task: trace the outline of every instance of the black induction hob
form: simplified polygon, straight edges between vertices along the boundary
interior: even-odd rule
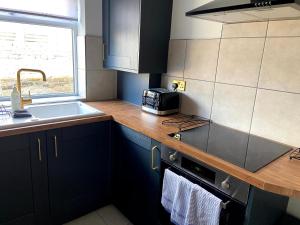
[[[293,147],[260,137],[239,131],[211,122],[202,126],[186,130],[171,134],[169,135],[181,141],[208,153],[223,159],[236,165],[244,168],[252,172],[254,172],[265,166],[279,157],[293,149]]]

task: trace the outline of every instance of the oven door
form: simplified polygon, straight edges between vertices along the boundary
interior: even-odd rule
[[[200,186],[219,198],[224,202],[230,201],[226,208],[227,209],[222,209],[220,217],[220,225],[242,225],[245,217],[246,205],[233,199],[229,196],[215,188],[211,186],[206,183],[204,183],[202,179],[196,176],[192,176],[183,170],[169,164],[165,161],[161,160],[161,189],[162,187],[164,173],[165,169],[169,169],[179,175],[184,177],[190,181]],[[170,215],[161,205],[160,214],[160,223],[163,225],[171,225],[170,219]]]

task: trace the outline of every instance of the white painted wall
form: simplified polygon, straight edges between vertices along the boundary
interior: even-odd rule
[[[84,89],[86,98],[89,101],[116,99],[117,76],[115,71],[109,70],[103,70],[102,65],[102,0],[79,0],[79,25],[78,34],[79,32],[78,41],[78,74],[81,83],[86,83],[86,89]]]
[[[85,0],[85,19],[86,25],[85,32],[86,30],[86,35],[95,36],[102,36],[102,0]]]
[[[101,38],[102,34],[102,0],[78,0],[79,2],[79,22],[80,20],[79,29],[79,35],[100,36]]]
[[[173,0],[173,11],[172,20],[171,35],[171,39],[204,39],[219,38],[221,37],[222,25],[221,23],[207,21],[196,18],[190,17],[186,17],[185,14],[186,12],[194,9],[210,1],[211,0]]]

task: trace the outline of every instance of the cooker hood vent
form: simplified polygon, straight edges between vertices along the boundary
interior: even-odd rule
[[[251,22],[262,21],[275,20],[296,19],[300,19],[300,0],[235,0],[215,0],[211,2],[206,4],[186,13],[186,16],[196,17],[207,20],[220,22],[225,23],[232,23]]]

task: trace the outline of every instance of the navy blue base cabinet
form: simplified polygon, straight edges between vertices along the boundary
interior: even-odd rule
[[[155,141],[124,126],[116,125],[115,128],[113,162],[113,202],[132,223],[136,225],[154,225],[159,224],[158,220],[160,191],[160,174],[159,170],[160,158],[160,145]]]
[[[0,225],[56,225],[64,223],[87,213],[109,203],[110,195],[110,121],[97,123],[82,125],[17,136],[0,138]]]
[[[48,210],[47,187],[47,164],[45,155],[40,154],[35,144],[31,143],[31,135],[20,135],[10,137],[0,138],[0,219],[0,225],[15,225],[48,224],[43,222],[43,218],[47,218],[49,210]],[[45,135],[36,134],[40,141],[45,141]],[[45,146],[40,146],[40,149],[44,149]]]
[[[109,147],[110,143],[109,126],[108,122],[97,123],[48,131],[47,134],[48,164],[49,193],[51,224],[61,224],[98,208],[108,203],[109,191],[109,170],[110,166]]]

